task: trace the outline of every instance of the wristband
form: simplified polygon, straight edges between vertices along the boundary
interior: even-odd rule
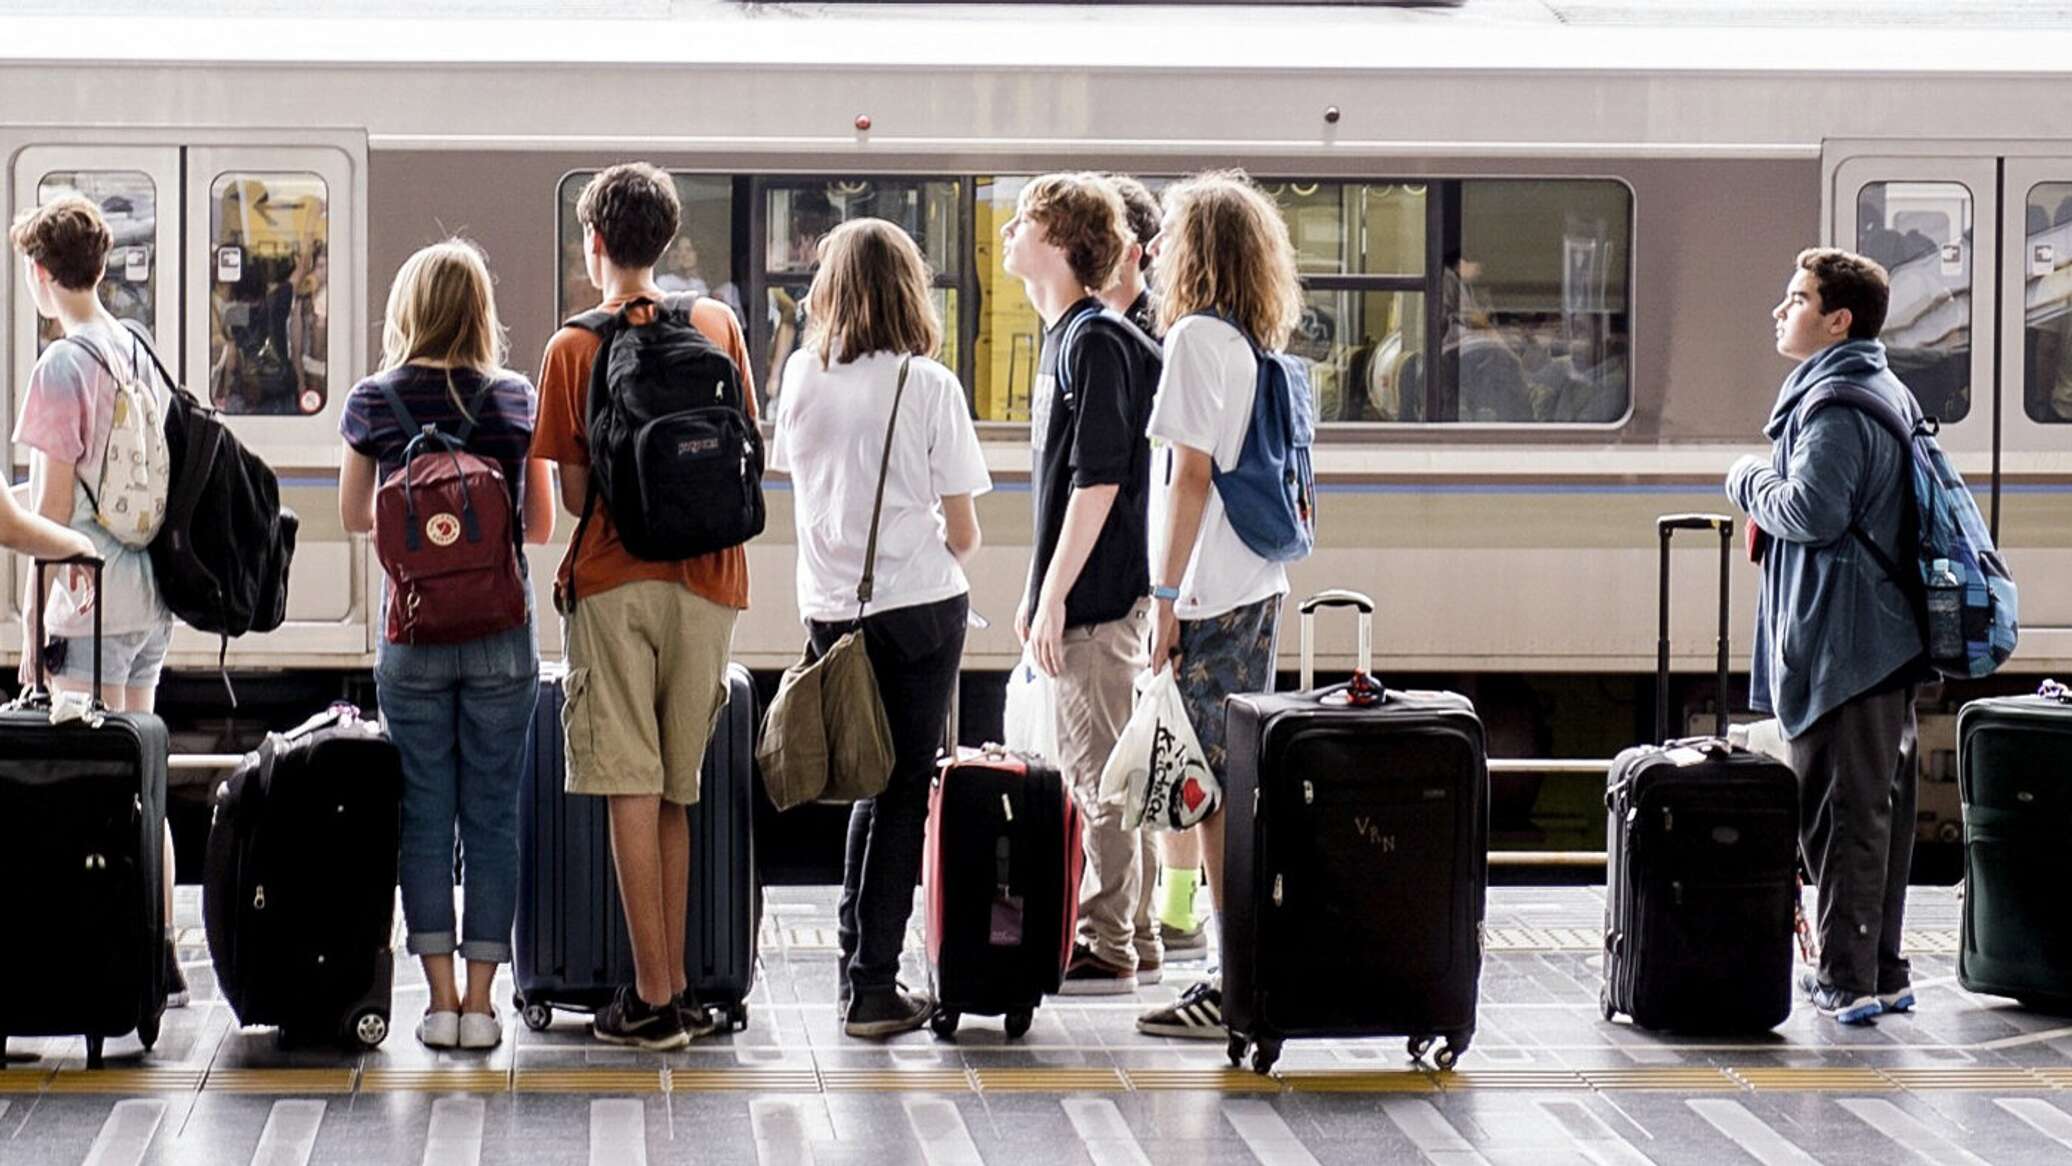
[[[1151,588],[1151,595],[1156,600],[1177,601],[1179,597],[1178,587],[1159,585]]]

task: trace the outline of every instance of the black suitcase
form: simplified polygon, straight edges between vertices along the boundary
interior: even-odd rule
[[[931,785],[924,867],[927,960],[937,1007],[930,1026],[940,1038],[954,1037],[962,1013],[1003,1016],[1006,1036],[1016,1040],[1027,1032],[1042,998],[1059,990],[1074,945],[1084,858],[1080,810],[1056,769],[1039,757],[990,748],[945,759]]]
[[[1371,600],[1355,592],[1332,590],[1301,603],[1302,690],[1289,694],[1232,694],[1226,704],[1228,757],[1223,921],[1223,1009],[1232,1064],[1240,1063],[1249,1045],[1255,1071],[1269,1072],[1286,1038],[1406,1035],[1414,1059],[1445,1038],[1436,1060],[1445,1069],[1467,1050],[1475,1030],[1487,878],[1487,771],[1482,725],[1469,699],[1454,693],[1387,690],[1371,678]],[[1318,607],[1356,607],[1359,620],[1358,669],[1350,683],[1314,689],[1312,624]]]
[[[605,799],[564,793],[563,675],[558,668],[544,672],[519,793],[519,891],[515,927],[514,1006],[532,1031],[546,1029],[556,1008],[593,1013],[634,979],[634,965],[611,854]],[[685,943],[688,984],[700,1003],[717,1014],[723,1028],[746,1028],[763,898],[753,861],[752,826],[756,697],[748,669],[735,663],[728,670],[729,699],[705,755],[699,800],[689,811],[692,868]]]
[[[1798,784],[1791,768],[1771,757],[1732,745],[1727,741],[1728,577],[1734,522],[1725,515],[1673,515],[1657,520],[1660,547],[1657,734],[1666,743],[1628,748],[1615,759],[1608,780],[1606,919],[1602,1014],[1608,1020],[1623,1012],[1643,1027],[1692,1031],[1759,1031],[1773,1028],[1790,1015],[1799,819]],[[1714,529],[1721,537],[1717,731],[1714,736],[1668,741],[1670,545],[1677,529]]]
[[[379,725],[350,704],[337,704],[287,733],[271,733],[216,790],[203,881],[204,922],[220,992],[242,1025],[275,1025],[282,1043],[330,1041],[373,1049],[385,1039],[390,1022],[394,968],[392,943],[399,848],[402,777],[398,751]]]
[[[1964,824],[1964,895],[1957,973],[1959,983],[1968,991],[2013,997],[2028,1005],[2060,1012],[2072,1010],[2072,917],[2063,906],[2072,867],[2072,781],[2072,691],[2050,681],[2038,695],[1977,700],[1965,705],[1959,712],[1957,754]]]
[[[156,1043],[165,1003],[165,920],[163,892],[163,834],[169,740],[165,724],[153,714],[95,712],[93,718],[51,724],[51,699],[39,652],[36,685],[0,711],[0,887],[5,887],[10,954],[0,960],[0,1053],[8,1036],[85,1036],[88,1069],[101,1068],[104,1039],[134,1031],[147,1052]],[[36,567],[35,610],[44,611],[43,563]],[[99,605],[94,606],[94,641],[101,640]],[[99,591],[99,560],[67,560],[91,565]],[[94,692],[100,690],[97,650]]]

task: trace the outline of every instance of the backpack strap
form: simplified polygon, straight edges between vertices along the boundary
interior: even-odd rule
[[[406,444],[413,441],[415,436],[422,430],[389,379],[385,377],[378,382],[380,390],[390,410],[398,422],[405,437]]]
[[[1234,329],[1246,342],[1255,358],[1263,360],[1265,354],[1261,346],[1235,318],[1221,311],[1212,309],[1189,313],[1189,316],[1201,316],[1219,320]]]
[[[608,339],[608,334],[619,313],[601,308],[597,308],[571,317],[564,321],[563,326],[577,328]]]
[[[1797,408],[1802,422],[1821,409],[1833,405],[1857,409],[1900,442],[1902,455],[1901,469],[1903,484],[1917,426],[1883,395],[1856,383],[1839,380],[1828,380],[1816,385]],[[1875,542],[1863,528],[1859,516],[1852,516],[1848,531],[1894,583],[1920,608],[1923,599],[1920,581],[1914,573],[1902,571],[1899,562]],[[1917,499],[1906,509],[1901,538],[1906,538],[1909,526],[1918,540],[1918,504]],[[1924,418],[1919,425],[1932,433],[1937,426],[1933,419]],[[1911,495],[1911,485],[1906,485],[1907,492]]]

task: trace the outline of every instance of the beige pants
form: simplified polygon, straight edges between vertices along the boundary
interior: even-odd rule
[[[583,597],[564,626],[568,666],[562,713],[565,740],[567,793],[595,795],[657,795],[674,804],[689,805],[698,801],[701,769],[707,742],[727,700],[726,676],[737,610],[710,601],[673,581],[636,581]]]
[[[1131,969],[1140,961],[1159,963],[1158,940],[1150,922],[1150,881],[1145,856],[1151,852],[1140,831],[1123,829],[1121,805],[1101,805],[1098,795],[1100,774],[1131,711],[1133,679],[1145,668],[1148,602],[1141,602],[1127,617],[1106,623],[1069,629],[1063,633],[1063,668],[1055,683],[1060,768],[1079,805],[1085,822],[1084,841],[1086,864],[1079,906],[1079,940],[1105,962]]]

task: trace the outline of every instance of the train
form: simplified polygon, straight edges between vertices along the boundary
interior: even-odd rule
[[[549,5],[457,6],[432,0],[410,12],[357,2],[319,19],[259,14],[198,21],[110,12],[0,18],[0,200],[11,212],[72,191],[99,201],[119,237],[105,286],[111,308],[150,327],[167,362],[275,466],[302,524],[285,626],[231,643],[227,663],[249,689],[363,683],[374,649],[379,566],[335,513],[343,398],[374,365],[389,278],[417,246],[460,233],[488,252],[515,370],[531,373],[556,322],[592,304],[576,245],[574,195],[600,166],[640,158],[675,175],[685,216],[659,272],[664,288],[720,297],[742,317],[764,405],[804,322],[800,303],[819,233],[858,214],[898,221],[923,245],[947,328],[943,359],[964,380],[996,488],[978,501],[986,544],[974,563],[966,715],[1020,654],[1011,627],[1029,556],[1028,406],[1042,326],[999,259],[998,233],[1027,177],[1059,168],[1135,173],[1153,185],[1204,167],[1245,167],[1286,213],[1308,298],[1291,350],[1311,361],[1318,408],[1319,549],[1289,573],[1298,593],[1351,585],[1377,597],[1376,658],[1388,681],[1449,683],[1477,696],[1497,756],[1600,756],[1651,731],[1655,514],[1728,508],[1719,481],[1734,457],[1766,448],[1759,431],[1787,364],[1772,351],[1769,314],[1803,246],[1841,244],[1885,261],[1894,280],[1887,346],[1984,506],[2022,590],[2022,642],[1996,692],[2072,667],[2072,157],[2062,63],[2009,30],[1956,29],[1937,43],[1867,29],[1847,45],[1755,27],[1693,31],[1639,14],[1551,41],[1528,23],[1482,22],[1474,7],[1171,9],[1012,5],[636,4],[556,16]],[[789,491],[772,475],[768,531],[750,546],[751,602],[736,631],[735,656],[767,678],[799,655]],[[1680,553],[1673,665],[1683,714],[1744,696],[1712,691],[1711,572],[1698,549]],[[0,397],[11,417],[45,335],[15,273],[0,283]],[[18,658],[23,564],[0,568],[0,658]],[[182,628],[169,662],[184,674],[213,674],[217,641]],[[1745,670],[1755,591],[1752,568],[1735,574],[1733,651]],[[552,544],[529,549],[543,590],[575,524],[564,517]],[[1974,689],[1955,686],[1924,704],[1925,736],[1947,740],[1936,719]],[[1321,665],[1350,667],[1350,637],[1325,637]],[[190,726],[229,715],[197,684]],[[540,602],[542,650],[559,653],[559,619]],[[1954,772],[1938,747],[1924,747],[1924,781]],[[1926,837],[1948,837],[1955,808],[1923,820]]]

